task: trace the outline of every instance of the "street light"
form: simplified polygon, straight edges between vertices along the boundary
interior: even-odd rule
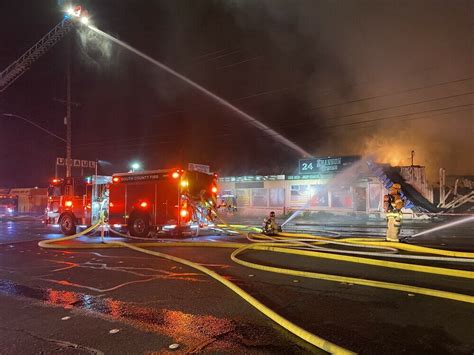
[[[131,172],[134,172],[140,169],[141,169],[141,164],[138,162],[134,162],[130,165],[131,169]]]
[[[66,142],[66,139],[63,138],[48,130],[26,118],[22,116],[10,113],[3,113],[3,116],[10,117],[12,117],[20,119],[32,125],[46,133],[64,142]]]

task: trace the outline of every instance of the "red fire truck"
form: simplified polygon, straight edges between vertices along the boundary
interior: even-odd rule
[[[9,194],[0,194],[0,216],[4,215],[9,216],[11,216],[18,212],[18,196]]]
[[[94,224],[99,220],[101,209],[108,205],[108,185],[112,182],[112,177],[108,176],[94,176],[88,177],[72,177],[63,179],[55,178],[51,180],[48,190],[48,204],[46,210],[46,217],[44,221],[47,224],[59,224],[62,232],[67,235],[75,234],[77,225],[90,225]]]
[[[167,230],[171,229],[178,233],[193,224],[208,224],[212,222],[212,214],[216,204],[217,182],[215,174],[198,171],[178,169],[161,169],[163,170],[143,171],[139,172],[114,174],[110,188],[109,224],[115,227],[126,227],[131,235],[145,238],[152,231]]]
[[[145,237],[151,232],[158,231],[171,231],[177,234],[194,224],[207,225],[212,222],[213,214],[216,205],[217,183],[215,174],[183,169],[164,169],[160,170],[123,173],[118,173],[111,176],[99,176],[59,179],[53,179],[48,190],[48,202],[46,223],[59,224],[62,232],[67,235],[75,234],[77,225],[92,225],[99,221],[102,212],[112,228],[127,229],[132,236]]]

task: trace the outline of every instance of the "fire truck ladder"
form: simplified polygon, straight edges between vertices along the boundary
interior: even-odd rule
[[[65,17],[65,18],[28,50],[19,58],[0,73],[0,92],[4,91],[23,74],[29,69],[32,64],[52,47],[70,31],[73,27],[73,20],[69,17]]]

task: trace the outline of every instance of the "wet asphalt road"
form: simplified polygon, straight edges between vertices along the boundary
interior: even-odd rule
[[[0,222],[0,354],[49,354],[53,353],[80,354],[243,353],[323,353],[317,349],[299,340],[272,322],[219,283],[191,269],[173,262],[123,249],[77,250],[45,250],[37,247],[37,240],[60,237],[56,230],[33,221]],[[167,248],[161,251],[201,263],[233,281],[268,306],[295,323],[312,332],[337,344],[362,354],[472,354],[474,350],[474,308],[471,304],[406,293],[262,272],[237,265],[230,260],[230,250],[210,248]],[[408,284],[474,295],[473,280],[364,266],[333,261],[264,252],[248,252],[244,259],[270,265]],[[469,229],[463,228],[449,237],[445,233],[428,236],[413,242],[448,248],[474,251],[474,240]],[[211,241],[229,240],[233,238],[217,235],[200,238]],[[473,270],[472,265],[445,264],[440,266]],[[180,344],[177,350],[169,350],[169,344]],[[84,237],[86,243],[97,239]]]

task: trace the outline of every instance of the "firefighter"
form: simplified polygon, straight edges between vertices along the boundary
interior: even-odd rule
[[[201,211],[200,212],[201,216],[205,219],[207,219],[207,222],[213,222],[216,216],[215,208],[216,204],[216,202],[212,196],[208,196],[207,190],[203,189],[200,192],[200,207]]]
[[[401,225],[402,215],[401,209],[404,207],[404,202],[401,197],[401,184],[395,183],[390,187],[389,194],[384,196],[384,209],[386,213],[387,223],[387,229],[386,240],[393,242],[399,242],[399,237]]]
[[[280,229],[277,225],[276,222],[275,212],[271,211],[269,215],[269,216],[264,219],[263,229],[263,233],[267,235],[277,235],[277,234]]]

